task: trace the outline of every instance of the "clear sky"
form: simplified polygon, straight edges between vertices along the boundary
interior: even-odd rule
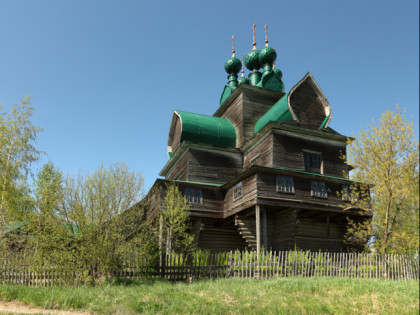
[[[282,70],[286,91],[290,90],[307,72],[311,72],[328,99],[332,109],[331,127],[349,137],[389,108],[394,109],[396,103],[406,108],[408,117],[412,116],[417,128],[419,119],[419,0],[334,0],[214,1],[54,0],[0,0],[0,103],[7,109],[26,95],[32,95],[32,103],[36,110],[32,122],[45,129],[37,139],[36,147],[48,154],[34,167],[35,171],[50,160],[65,173],[76,174],[79,170],[92,171],[101,165],[121,161],[143,172],[147,187],[151,186],[168,159],[166,149],[170,123],[173,109],[211,115],[218,109],[220,95],[227,80],[223,65],[231,55],[231,35],[236,34],[236,55],[240,58],[252,49],[252,24],[256,23],[257,49],[264,46],[264,25],[269,24],[268,33],[270,45],[276,49],[278,56],[276,67]]]

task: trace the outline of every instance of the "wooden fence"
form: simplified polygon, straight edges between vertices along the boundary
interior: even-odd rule
[[[239,278],[271,279],[282,277],[302,277],[325,276],[348,278],[390,279],[399,281],[408,280],[419,280],[419,259],[410,256],[389,254],[383,255],[378,255],[363,253],[337,253],[296,251],[262,252],[258,256],[256,252],[238,251],[234,252],[212,254],[208,253],[202,253],[191,256],[173,254],[166,257],[161,266],[151,267],[134,259],[127,261],[119,269],[112,271],[112,276],[126,279],[145,278],[165,278],[171,280],[182,280],[228,278],[228,277]],[[17,267],[12,265],[2,264],[0,268],[0,283],[13,283],[44,286],[66,283],[68,279],[80,278],[75,270],[71,275],[65,273],[59,268],[40,269],[36,270],[23,266]]]

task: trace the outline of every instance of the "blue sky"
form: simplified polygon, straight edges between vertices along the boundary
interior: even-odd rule
[[[339,0],[249,1],[193,1],[65,0],[59,1],[35,0],[1,0],[0,6],[0,103],[6,109],[26,95],[32,95],[32,103],[36,110],[32,122],[44,128],[37,140],[36,147],[48,153],[34,167],[35,171],[50,160],[65,173],[76,174],[79,170],[92,171],[103,163],[107,165],[118,160],[143,171],[147,187],[151,187],[168,158],[166,148],[172,111],[176,109],[211,115],[217,110],[220,95],[227,80],[223,65],[231,55],[231,35],[236,34],[236,55],[240,58],[252,49],[252,24],[256,23],[257,48],[264,46],[264,25],[269,24],[268,34],[271,47],[275,47],[278,55],[276,67],[282,70],[286,91],[310,71],[332,105],[333,116],[330,126],[345,135],[352,135],[397,103],[406,108],[408,117],[412,116],[418,129],[419,117],[419,0],[365,0],[343,1]]]

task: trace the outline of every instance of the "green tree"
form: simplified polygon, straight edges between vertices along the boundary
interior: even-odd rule
[[[63,177],[62,173],[59,169],[54,166],[52,162],[49,162],[43,166],[37,175],[35,186],[35,193],[37,208],[41,214],[48,214],[52,215],[56,213],[59,205],[62,201]]]
[[[165,191],[166,193],[160,213],[160,228],[161,242],[166,242],[166,253],[170,254],[172,250],[179,252],[188,253],[192,248],[194,236],[189,233],[190,224],[189,215],[189,204],[175,184],[168,184]]]
[[[80,268],[86,272],[85,276],[93,282],[97,279],[107,274],[120,263],[121,248],[125,247],[129,237],[143,218],[143,210],[139,202],[143,194],[143,179],[140,173],[130,169],[124,163],[116,163],[107,168],[102,166],[91,174],[83,175],[80,172],[77,178],[69,176],[62,182],[61,173],[50,164],[45,165],[39,174],[36,191],[39,210],[37,214],[37,224],[32,224],[33,228],[32,232],[35,236],[33,240],[40,261],[47,261],[54,265],[61,265],[71,271]]]
[[[348,156],[348,163],[356,167],[352,174],[352,179],[371,185],[369,194],[363,194],[363,191],[369,191],[366,187],[354,187],[352,202],[358,207],[371,210],[373,215],[371,222],[350,222],[348,233],[349,239],[365,242],[372,236],[374,240],[373,246],[378,253],[399,252],[409,253],[418,252],[419,238],[419,143],[414,134],[413,123],[405,118],[405,114],[397,107],[396,113],[388,110],[380,117],[378,124],[374,120],[366,129],[362,128],[358,136],[354,141],[349,143]]]
[[[35,203],[34,210],[28,218],[29,225],[25,228],[25,232],[30,234],[35,238],[30,238],[25,249],[33,251],[37,254],[39,249],[42,257],[44,245],[50,248],[54,247],[57,248],[61,241],[56,237],[68,233],[63,218],[60,216],[59,207],[63,200],[63,176],[61,171],[49,162],[41,168],[37,175],[35,183],[34,195]],[[53,242],[56,246],[52,246]]]
[[[30,172],[30,167],[33,162],[38,160],[41,152],[32,145],[41,129],[35,126],[31,123],[30,119],[34,109],[31,105],[30,98],[23,98],[19,104],[15,104],[11,109],[10,113],[4,112],[0,109],[0,241],[2,238],[4,229],[6,224],[21,219],[21,210],[27,208],[17,208],[16,205],[27,205],[29,197],[26,183],[28,173]]]

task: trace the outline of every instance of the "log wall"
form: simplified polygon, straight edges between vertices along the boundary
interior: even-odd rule
[[[273,136],[272,134],[263,140],[256,146],[244,155],[244,159],[243,166],[244,169],[251,167],[253,165],[259,165],[272,167],[273,163]]]
[[[259,172],[257,176],[257,180],[258,198],[271,198],[275,199],[284,198],[290,200],[302,200],[319,202],[332,205],[337,206],[343,202],[341,197],[337,193],[342,191],[342,184],[333,183],[325,181],[327,189],[331,189],[327,194],[327,198],[323,198],[311,196],[311,185],[312,179],[309,178],[292,176],[293,177],[295,193],[290,193],[278,192],[276,188],[276,174],[263,173]]]
[[[275,223],[274,238],[274,248],[277,250],[284,250],[293,248],[295,230],[296,228],[296,223],[297,215],[295,209],[287,209],[285,210],[279,211],[275,213],[273,218]]]
[[[231,153],[223,151],[215,151],[205,150],[191,149],[189,154],[188,175],[188,180],[193,181],[217,183],[223,184],[233,179],[238,176],[242,169],[242,157],[240,153]]]
[[[188,180],[188,166],[190,158],[190,154],[188,151],[177,163],[168,173],[166,176],[166,179],[171,180]]]
[[[301,126],[305,128],[314,129],[319,129],[324,120],[326,116],[324,107],[321,100],[313,86],[307,79],[297,88],[291,96],[290,99],[291,106],[299,121]]]
[[[240,147],[252,137],[254,136],[254,126],[257,120],[269,110],[281,97],[284,93],[274,92],[268,92],[263,90],[253,89],[252,91],[244,89],[222,114],[220,116],[228,119],[234,126],[237,132],[237,140],[236,147]]]
[[[246,245],[244,239],[240,236],[238,231],[234,225],[233,220],[226,222],[207,220],[203,220],[203,229],[200,233],[199,242],[199,247],[203,249],[207,249],[213,252],[236,250],[236,249],[241,250],[245,249]]]
[[[230,187],[227,191],[224,200],[224,211],[226,217],[231,216],[245,209],[249,208],[256,203],[257,191],[257,182],[256,175],[252,175],[242,181],[242,197],[238,198],[239,199],[234,200],[234,186]]]
[[[201,203],[190,203],[190,214],[192,217],[213,218],[223,218],[223,201],[224,195],[223,191],[215,189],[211,189],[199,188],[202,192],[203,202]],[[184,195],[185,188],[190,186],[182,184],[178,184],[181,191]]]
[[[348,174],[348,168],[344,160],[339,157],[343,154],[346,154],[346,143],[338,144],[334,144],[330,142],[326,142],[321,139],[317,141],[299,136],[284,135],[274,130],[273,145],[273,166],[291,169],[301,171],[305,171],[304,162],[304,150],[318,152],[321,154],[322,164],[322,173],[326,175],[341,177],[345,174]]]

